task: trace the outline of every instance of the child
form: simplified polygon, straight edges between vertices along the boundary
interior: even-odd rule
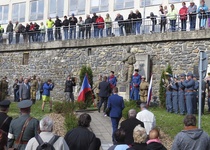
[[[160,135],[159,130],[155,128],[156,129],[152,129],[149,133],[149,140],[147,142],[147,150],[167,150],[162,144],[159,139]]]
[[[166,16],[168,12],[167,7],[168,6],[164,6],[164,12]]]

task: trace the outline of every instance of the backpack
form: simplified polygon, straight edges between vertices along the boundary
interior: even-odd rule
[[[54,146],[52,145],[58,140],[59,136],[56,135],[51,138],[49,142],[44,142],[38,134],[36,137],[35,137],[37,141],[39,144],[39,146],[35,149],[38,150],[55,150]]]

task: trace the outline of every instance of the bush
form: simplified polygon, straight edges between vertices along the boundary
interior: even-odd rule
[[[64,109],[63,111],[63,103],[61,102],[54,102],[53,104],[53,108],[54,112],[58,114],[63,113]]]
[[[74,113],[72,112],[73,113],[66,114],[65,117],[65,121],[64,126],[65,124],[66,131],[72,130],[74,128],[78,126],[78,119]]]
[[[78,106],[74,103],[68,102],[55,102],[53,106],[53,108],[54,112],[60,114],[60,113],[67,114],[74,112],[77,107]]]
[[[165,102],[166,98],[165,94],[166,92],[166,90],[164,86],[165,75],[165,71],[163,69],[161,76],[159,87],[159,99],[161,103],[161,106],[164,107],[166,106]]]
[[[128,118],[128,111],[131,109],[135,109],[138,113],[139,109],[139,105],[136,104],[139,102],[132,100],[128,101],[126,101],[124,102],[125,106],[125,107],[122,113],[123,118],[126,119]]]
[[[87,108],[87,107],[86,103],[82,101],[80,102],[77,101],[76,104],[79,110],[83,110]]]

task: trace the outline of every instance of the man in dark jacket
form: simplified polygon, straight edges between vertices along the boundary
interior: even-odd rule
[[[87,17],[85,21],[86,31],[86,39],[91,38],[91,32],[92,18],[91,20],[90,15],[87,15]]]
[[[61,40],[61,30],[62,22],[57,15],[56,18],[54,25],[55,25],[55,39],[57,40]]]
[[[99,36],[99,32],[98,25],[97,26],[96,21],[98,17],[96,14],[97,13],[93,13],[92,21],[94,29],[94,38],[97,38]]]
[[[35,41],[40,41],[40,31],[39,27],[40,27],[35,21],[34,25],[35,37]]]
[[[99,138],[96,138],[95,134],[89,130],[88,129],[89,125],[90,127],[91,117],[89,114],[83,113],[85,114],[81,114],[78,121],[78,127],[75,128],[70,131],[66,134],[64,139],[69,147],[70,150],[99,150],[101,145],[101,142]]]
[[[128,116],[129,118],[121,122],[120,127],[121,128],[125,131],[126,136],[125,137],[125,143],[129,145],[130,145],[134,142],[133,135],[133,131],[136,126],[139,125],[144,128],[144,123],[137,119],[136,120],[136,115],[137,113],[135,109],[130,109],[128,112]]]
[[[124,25],[123,21],[124,19],[122,15],[118,13],[115,19],[116,22],[117,20],[119,28],[119,32],[120,36],[123,36],[124,34],[123,29]]]
[[[69,19],[68,21],[67,16],[64,16],[63,24],[64,36],[65,40],[69,39],[68,38],[69,22]]]
[[[9,23],[6,29],[6,32],[8,35],[9,44],[11,44],[13,40],[13,26],[12,21],[9,21]]]
[[[68,76],[66,81],[65,86],[66,100],[67,101],[69,102],[71,98],[71,101],[74,102],[73,87],[74,86],[76,85],[75,81],[72,80],[71,76]]]
[[[74,39],[76,39],[76,25],[78,21],[77,19],[74,15],[74,13],[71,14],[73,15],[69,18],[70,26],[70,39],[72,39],[72,34],[74,34]]]
[[[107,103],[109,95],[110,97],[111,90],[109,82],[107,82],[107,76],[104,76],[103,79],[103,81],[99,83],[99,92],[100,102],[98,108],[99,113],[100,111],[100,109],[103,103],[104,103],[104,111],[103,109],[104,113],[106,108],[107,108]]]
[[[136,32],[136,26],[137,16],[134,12],[133,14],[133,11],[131,11],[128,17],[128,21],[129,19],[132,25],[132,33],[135,34]]]

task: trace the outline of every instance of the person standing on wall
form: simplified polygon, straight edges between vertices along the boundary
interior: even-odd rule
[[[70,74],[67,78],[65,85],[66,100],[66,101],[70,102],[71,99],[71,102],[75,102],[74,101],[73,86],[76,86],[76,84],[74,80],[73,81],[71,77]]]
[[[188,8],[189,19],[190,25],[190,31],[191,31],[195,30],[196,24],[196,19],[197,5],[194,5],[196,4],[192,1],[191,0],[190,5]]]
[[[61,34],[62,21],[60,20],[58,16],[56,16],[55,25],[54,23],[55,27],[55,39],[57,40],[61,40],[62,39]]]
[[[78,21],[73,12],[70,18],[69,17],[70,27],[70,34],[69,38],[72,39],[72,34],[74,34],[73,39],[76,39],[76,25]]]
[[[53,39],[53,31],[54,21],[51,20],[51,17],[49,17],[49,19],[46,24],[47,25],[47,29],[48,41],[53,41],[54,37]]]
[[[8,40],[9,44],[11,44],[13,40],[13,26],[12,21],[9,21],[9,24],[7,25],[6,32],[8,35]]]
[[[179,11],[180,18],[181,22],[181,31],[186,31],[187,18],[188,8],[186,7],[186,3],[184,2],[182,2],[182,7]]]
[[[177,10],[175,8],[174,4],[171,4],[171,10],[168,12],[167,16],[168,16],[170,21],[171,31],[174,32],[176,31],[176,22],[178,14]]]

